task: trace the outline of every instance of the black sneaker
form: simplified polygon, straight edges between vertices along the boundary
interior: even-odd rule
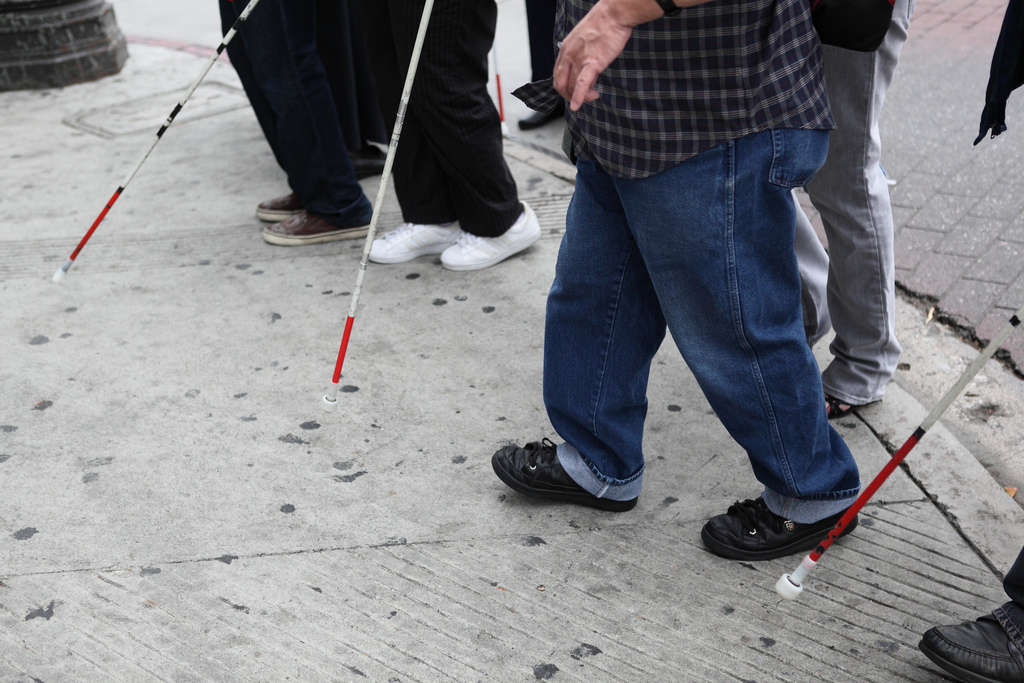
[[[843,512],[811,524],[798,524],[775,514],[768,509],[761,497],[757,499],[738,502],[728,508],[727,513],[714,517],[705,524],[701,533],[703,542],[711,552],[724,557],[741,560],[769,560],[816,548],[842,516]],[[859,518],[855,517],[839,536],[844,536],[857,527]]]
[[[547,438],[540,442],[532,442],[523,447],[516,445],[507,446],[497,451],[492,458],[492,467],[499,478],[512,489],[531,497],[577,504],[608,511],[619,512],[627,511],[636,506],[637,498],[626,501],[618,501],[597,497],[583,489],[564,471],[557,458],[557,446]]]

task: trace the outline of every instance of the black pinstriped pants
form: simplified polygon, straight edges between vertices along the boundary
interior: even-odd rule
[[[435,224],[458,220],[464,231],[487,238],[503,234],[522,212],[514,180],[503,157],[500,118],[486,89],[488,76],[487,57],[494,38],[497,12],[495,0],[435,0],[432,14],[407,111],[393,173],[398,198],[406,223]],[[359,0],[367,47],[383,113],[391,134],[423,7],[425,0]]]

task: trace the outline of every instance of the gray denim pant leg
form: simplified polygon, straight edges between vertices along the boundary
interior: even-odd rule
[[[891,84],[913,10],[913,0],[896,0],[891,27],[880,49],[870,54],[826,46],[824,50],[824,72],[830,103],[838,127],[831,133],[828,160],[806,189],[823,222],[829,246],[827,277],[823,277],[821,246],[805,234],[812,228],[801,210],[797,217],[797,247],[803,280],[805,324],[817,324],[819,329],[807,331],[812,342],[828,332],[820,327],[830,319],[836,335],[830,347],[834,359],[822,376],[825,393],[855,405],[878,400],[896,369],[901,349],[895,335],[894,232],[887,182],[879,166],[880,151],[878,120],[887,90]],[[822,300],[827,300],[827,314],[816,309]]]
[[[793,198],[796,210],[795,248],[801,280],[801,301],[805,332],[809,346],[813,346],[831,330],[831,321],[827,300],[827,285],[829,265],[829,257],[801,206],[794,189]]]

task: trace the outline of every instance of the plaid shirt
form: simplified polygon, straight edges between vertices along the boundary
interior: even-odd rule
[[[567,117],[575,156],[596,160],[611,176],[644,179],[724,142],[772,128],[829,129],[834,128],[821,71],[821,46],[812,26],[808,0],[716,0],[684,10],[679,16],[661,18],[636,27],[623,52],[597,79],[600,98]],[[550,79],[521,87],[514,93],[534,110],[551,111],[560,99]],[[597,0],[558,0],[556,31],[558,44]]]

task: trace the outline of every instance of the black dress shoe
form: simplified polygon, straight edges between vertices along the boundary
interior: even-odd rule
[[[369,145],[358,150],[350,150],[349,156],[357,179],[363,179],[369,177],[382,175],[385,163],[386,155],[375,147]]]
[[[990,614],[981,617],[973,622],[935,627],[927,631],[918,646],[930,660],[946,671],[968,683],[1021,683],[1024,679],[1024,654],[1008,637],[1005,631],[994,615]]]
[[[505,447],[497,451],[492,458],[492,467],[499,478],[512,489],[531,497],[577,504],[608,511],[619,512],[627,511],[636,506],[637,498],[626,501],[619,501],[596,497],[579,486],[564,470],[558,461],[556,445],[545,438],[542,442],[532,442],[523,447],[515,445]]]
[[[518,125],[521,130],[532,130],[543,126],[553,121],[563,119],[565,110],[564,101],[557,105],[555,109],[549,113],[535,112],[528,116],[519,120]]]
[[[714,517],[704,525],[701,535],[706,547],[715,554],[732,559],[745,560],[768,560],[814,549],[828,534],[844,513],[840,513],[811,524],[796,523],[775,514],[768,509],[762,498],[736,503],[728,508],[727,513]],[[842,532],[841,536],[848,534],[857,526],[858,520],[856,516]]]

